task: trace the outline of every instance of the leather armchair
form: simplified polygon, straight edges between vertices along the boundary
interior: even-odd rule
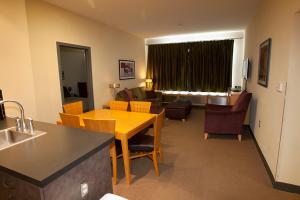
[[[240,142],[242,138],[242,129],[243,123],[245,119],[249,104],[252,97],[252,93],[250,93],[243,91],[240,95],[236,102],[234,106],[223,106],[217,105],[207,104],[205,108],[205,139],[207,139],[209,134],[237,134]]]

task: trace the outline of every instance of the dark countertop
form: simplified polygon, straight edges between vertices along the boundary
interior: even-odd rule
[[[102,133],[95,133],[80,129],[70,128],[53,124],[38,122],[34,122],[35,129],[38,130],[47,132],[47,134],[41,136],[0,151],[0,170],[22,179],[38,186],[43,187],[81,162],[111,143],[113,139],[113,135]],[[14,120],[9,118],[3,121],[0,121],[0,130],[15,126]]]

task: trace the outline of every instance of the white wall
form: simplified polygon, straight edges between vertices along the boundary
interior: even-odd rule
[[[250,111],[250,124],[262,152],[276,180],[294,184],[299,184],[300,179],[296,181],[282,172],[278,173],[278,155],[281,150],[280,145],[282,123],[285,99],[284,92],[281,93],[276,90],[279,84],[288,82],[288,85],[290,85],[288,77],[288,67],[290,63],[290,51],[292,39],[293,21],[295,13],[300,9],[300,1],[296,0],[262,0],[255,17],[247,27],[245,37],[245,57],[249,57],[252,63],[251,76],[248,82],[248,90],[253,93],[253,99]],[[272,38],[271,59],[269,77],[269,84],[268,89],[257,84],[259,51],[259,45],[268,38]],[[299,166],[295,166],[299,161],[290,160],[290,166],[284,169],[285,171],[292,170],[291,165],[299,170]],[[289,141],[299,141],[298,137],[293,137],[293,133],[285,133],[290,136]],[[281,159],[296,159],[296,148],[292,157],[286,157]],[[300,171],[292,171],[294,178],[299,177]],[[295,112],[295,110],[291,110],[287,112]],[[293,145],[291,142],[287,145]],[[261,125],[259,128],[259,121]],[[287,108],[289,107],[287,102]],[[287,152],[291,152],[289,149]]]
[[[299,157],[300,147],[299,143],[300,141],[300,125],[299,121],[300,105],[300,91],[299,89],[300,81],[299,77],[300,73],[300,35],[300,14],[299,12],[294,16],[294,21],[291,41],[290,62],[288,70],[288,81],[286,99],[286,104],[285,109],[283,129],[281,139],[280,149],[279,160],[278,164],[277,179],[282,182],[286,182],[298,185],[300,185],[300,155]]]
[[[242,81],[242,71],[244,55],[244,31],[225,31],[223,32],[210,32],[206,33],[188,34],[168,36],[153,38],[151,38],[145,39],[146,48],[145,49],[146,55],[147,55],[148,47],[147,45],[156,44],[176,43],[189,42],[202,41],[217,40],[234,39],[233,61],[232,66],[232,86],[242,86],[243,82]]]
[[[95,105],[96,109],[100,107],[112,98],[108,84],[114,82],[120,82],[122,87],[131,87],[135,86],[144,78],[146,69],[145,69],[143,45],[144,41],[132,35],[105,26],[62,9],[40,1],[32,0],[28,0],[26,3],[28,22],[30,43],[36,94],[36,99],[38,114],[38,118],[43,121],[50,121],[54,122],[58,117],[58,112],[61,111],[61,98],[60,91],[56,45],[56,41],[92,47],[91,48],[93,81]],[[128,81],[118,81],[118,59],[132,59],[136,61],[136,79]]]
[[[16,99],[21,101],[24,105],[27,115],[33,116],[35,120],[38,120],[55,123],[58,117],[58,112],[62,111],[56,43],[57,41],[91,47],[93,80],[95,107],[99,108],[113,97],[108,85],[113,82],[119,82],[122,87],[134,87],[140,84],[144,80],[146,72],[144,48],[144,40],[135,36],[107,26],[72,13],[39,0],[11,0],[9,1],[1,0],[0,15],[0,26],[1,34],[0,41],[2,46],[0,54],[0,69],[1,73],[0,86],[3,90],[3,94],[6,99]],[[118,59],[131,59],[136,61],[136,79],[127,81],[119,81]]]
[[[17,100],[26,108],[26,115],[36,118],[35,94],[33,82],[33,77],[31,65],[30,53],[28,35],[26,13],[24,0],[12,0],[8,1],[4,0],[0,0],[0,42],[1,46],[0,53],[0,87],[3,91],[4,99]],[[8,116],[14,116],[19,112],[14,104],[6,104],[6,112]]]
[[[242,71],[243,67],[244,51],[244,38],[240,39],[235,39],[234,42],[233,58],[232,69],[232,87],[239,86],[243,86],[243,82]]]

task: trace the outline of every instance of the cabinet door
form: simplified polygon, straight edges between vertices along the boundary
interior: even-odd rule
[[[111,163],[109,153],[109,145],[93,155],[87,159],[83,161],[68,171],[48,184],[43,190],[44,200],[82,200],[81,195],[81,183],[88,183],[88,195],[84,200],[98,200],[107,193],[112,193]]]
[[[0,172],[0,199],[7,200],[42,200],[40,194],[40,189],[36,186],[12,176],[3,172]]]

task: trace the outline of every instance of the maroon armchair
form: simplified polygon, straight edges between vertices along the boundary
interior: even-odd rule
[[[246,115],[249,104],[252,97],[252,93],[248,93],[247,91],[243,91],[239,96],[234,106],[226,106],[207,104],[205,108],[205,139],[207,139],[209,134],[237,134],[240,142],[242,138],[242,128]]]

